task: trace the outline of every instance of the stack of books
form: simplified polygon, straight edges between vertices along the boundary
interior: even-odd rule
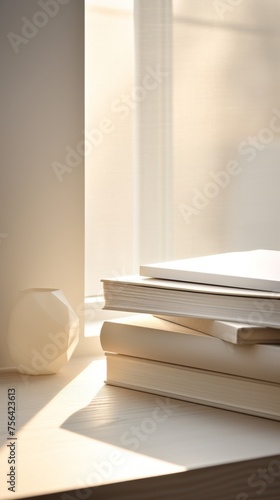
[[[101,345],[106,355],[108,384],[124,387],[280,421],[280,252],[271,250],[255,250],[253,251],[228,253],[142,266],[138,275],[103,280],[105,309],[133,312],[129,317],[104,322],[101,331]]]

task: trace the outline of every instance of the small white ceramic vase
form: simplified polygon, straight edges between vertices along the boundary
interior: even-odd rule
[[[11,312],[9,323],[8,342],[11,357],[17,369],[22,373],[32,375],[53,374],[58,372],[69,360],[78,342],[79,332],[79,321],[78,317],[68,302],[61,290],[41,288],[29,289],[20,292],[18,299]]]

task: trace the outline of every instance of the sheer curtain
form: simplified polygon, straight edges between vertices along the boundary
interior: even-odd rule
[[[226,251],[254,248],[280,248],[279,213],[280,206],[278,192],[280,178],[280,144],[279,139],[280,111],[280,3],[276,0],[244,0],[240,2],[197,0],[173,0],[173,107],[174,153],[173,157],[174,205],[174,258]]]

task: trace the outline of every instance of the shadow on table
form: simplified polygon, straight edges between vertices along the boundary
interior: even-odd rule
[[[279,454],[280,430],[280,422],[241,414],[231,411],[223,410],[128,389],[104,385],[87,407],[81,409],[64,422],[62,428],[78,433],[93,439],[171,463],[188,467],[211,465],[223,462],[248,459],[253,456]]]

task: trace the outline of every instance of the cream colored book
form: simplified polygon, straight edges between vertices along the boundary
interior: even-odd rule
[[[276,384],[220,373],[140,358],[111,353],[106,353],[107,365],[107,375],[106,382],[112,385],[151,393],[191,402],[271,419],[280,421],[280,384]]]
[[[101,345],[104,351],[175,364],[197,368],[250,378],[265,380],[269,382],[280,383],[280,345],[258,345],[238,346],[185,327],[148,315],[135,315],[128,317],[104,322],[101,331],[100,337]]]
[[[239,252],[231,252],[204,256],[180,260],[150,264],[140,266],[140,275],[155,278],[184,281],[198,283],[218,285],[232,287],[280,292],[280,251],[274,250],[266,250],[259,249]]]
[[[270,344],[276,344],[280,343],[280,328],[274,328],[257,325],[242,323],[223,321],[192,317],[171,316],[159,315],[158,317],[167,321],[207,334],[234,344],[242,344],[242,345],[259,343]]]
[[[280,292],[272,292],[205,284],[191,283],[180,281],[147,278],[138,275],[116,278],[102,279],[105,303],[104,309],[172,316],[187,316],[255,324],[280,328]]]

